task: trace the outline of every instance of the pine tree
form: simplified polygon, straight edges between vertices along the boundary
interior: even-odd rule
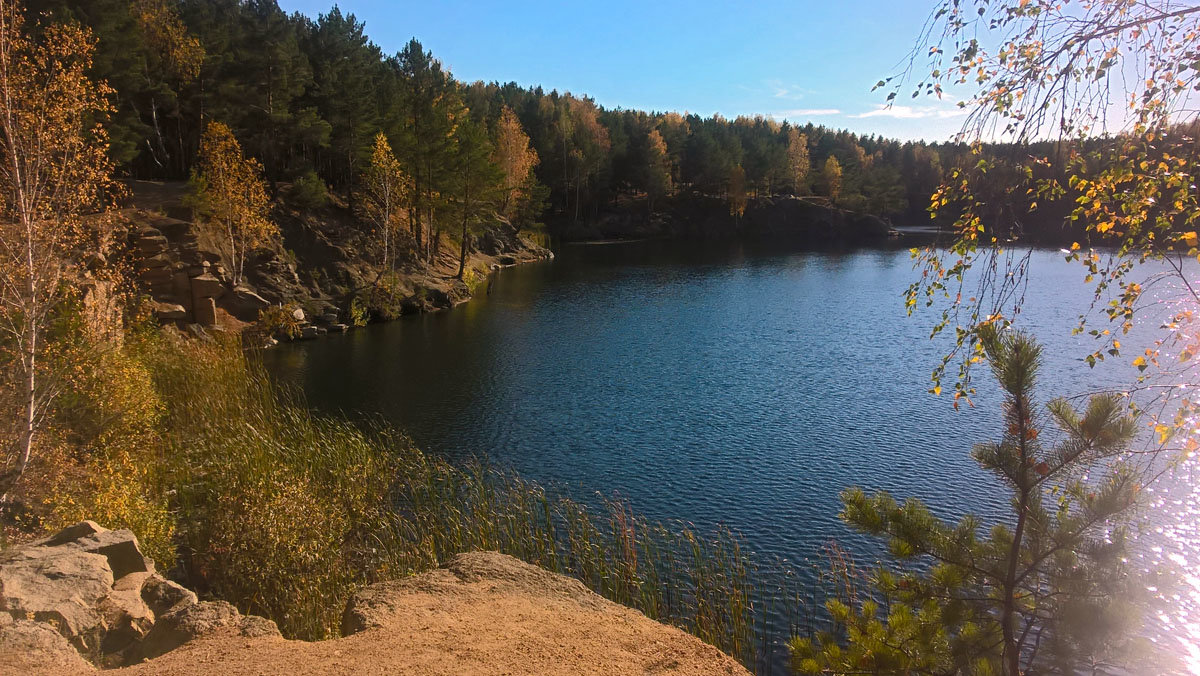
[[[456,141],[457,157],[456,176],[457,181],[455,207],[461,224],[458,278],[462,280],[472,233],[472,226],[477,226],[482,218],[493,206],[496,195],[503,191],[504,174],[491,161],[493,151],[485,131],[478,123],[465,118],[456,131]]]
[[[842,519],[859,531],[887,539],[893,556],[914,564],[899,575],[882,569],[874,580],[884,603],[866,602],[855,608],[836,600],[827,606],[848,642],[841,646],[834,633],[792,641],[794,665],[802,673],[960,673],[977,674],[1074,673],[1078,666],[1110,660],[1129,638],[1131,578],[1125,564],[1126,521],[1139,493],[1139,474],[1120,458],[1135,434],[1136,424],[1122,399],[1113,395],[1093,395],[1081,412],[1062,399],[1051,400],[1044,409],[1061,433],[1052,444],[1043,435],[1033,398],[1042,352],[1035,340],[1021,333],[984,330],[983,349],[1004,395],[1004,432],[999,441],[975,445],[972,457],[1012,494],[1012,515],[985,534],[980,518],[968,514],[955,525],[939,520],[919,501],[910,499],[899,505],[886,491],[869,496],[856,487],[844,491]]]
[[[217,226],[220,232],[220,247],[231,268],[231,283],[235,288],[242,280],[246,258],[250,251],[268,243],[279,234],[277,225],[269,219],[270,202],[259,162],[243,155],[241,146],[229,128],[222,123],[212,122],[207,125],[202,138],[198,165],[192,179],[192,193],[190,201],[202,215]]]
[[[313,90],[310,95],[322,120],[328,123],[330,152],[328,160],[328,174],[333,184],[348,188],[348,194],[352,195],[362,167],[368,161],[374,134],[379,128],[379,110],[377,94],[385,69],[381,50],[366,37],[364,24],[352,14],[345,14],[335,5],[329,12],[320,16],[308,36],[305,50],[312,65]]]
[[[455,133],[463,107],[455,90],[455,83],[439,62],[414,38],[391,63],[400,77],[402,90],[399,95],[398,152],[408,173],[413,178],[412,219],[413,235],[420,249],[424,248],[426,260],[434,260],[440,230],[437,212],[448,204],[448,197],[453,191],[450,184],[454,179],[455,155]]]

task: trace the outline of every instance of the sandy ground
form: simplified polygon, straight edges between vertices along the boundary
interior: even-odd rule
[[[313,643],[289,641],[277,637],[248,639],[231,632],[210,635],[149,662],[117,671],[121,674],[209,675],[214,674],[415,674],[427,675],[614,674],[748,674],[735,660],[687,633],[650,620],[637,611],[606,601],[569,578],[557,576],[499,554],[474,554],[462,556],[447,568],[403,581],[373,587],[356,600],[365,630],[342,639]]]

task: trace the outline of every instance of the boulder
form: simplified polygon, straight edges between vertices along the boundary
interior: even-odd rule
[[[60,546],[80,550],[89,553],[105,556],[114,581],[134,572],[154,572],[154,565],[152,560],[142,554],[135,535],[127,529],[109,530],[97,527],[98,531],[75,539]]]
[[[106,666],[115,666],[125,662],[135,645],[146,636],[155,623],[155,614],[143,600],[139,589],[121,590],[114,589],[98,604],[98,609],[102,616],[104,630],[97,657],[97,661]]]
[[[297,307],[292,314],[294,319],[301,322],[305,321],[306,317],[303,309]]]
[[[189,301],[191,300],[191,282],[186,270],[180,270],[173,271],[172,278],[172,296]]]
[[[210,274],[204,274],[190,279],[193,299],[204,298],[219,298],[224,294],[226,289],[224,284],[216,277]]]
[[[207,341],[213,339],[207,332],[204,327],[196,323],[186,325],[186,332],[194,338]]]
[[[198,598],[195,593],[172,581],[166,579],[155,573],[135,573],[119,580],[114,586],[114,590],[119,590],[126,586],[136,589],[142,600],[156,616],[163,615],[189,605],[198,604]],[[127,585],[122,584],[129,579]]]
[[[89,519],[67,527],[50,537],[30,543],[30,547],[53,547],[68,543],[83,537],[94,535],[107,530]]]
[[[182,305],[174,303],[156,302],[153,306],[156,317],[161,321],[166,321],[185,320],[187,317],[187,310]]]
[[[101,554],[88,552],[68,545],[54,546],[32,546],[5,553],[0,561],[0,608],[13,617],[33,620],[51,626],[80,652],[89,655],[98,652],[104,631],[104,617],[99,609],[100,603],[111,593],[113,576],[106,557]]]
[[[68,641],[48,624],[27,620],[15,620],[9,615],[0,613],[0,673],[11,674],[30,674],[54,671],[61,673],[84,673],[93,671],[93,667],[74,649]]]
[[[170,282],[172,278],[172,274],[170,270],[164,267],[157,268],[148,268],[139,273],[139,279],[148,284]]]
[[[257,320],[260,312],[272,304],[247,287],[239,286],[230,294],[223,299],[223,305],[237,318],[242,321],[252,322]]]
[[[326,328],[309,325],[301,328],[300,339],[305,340],[314,339],[321,336],[327,335],[328,332]]]
[[[225,628],[233,628],[246,637],[279,636],[279,632],[274,622],[256,616],[242,616],[235,607],[225,602],[216,601],[185,605],[160,617],[152,629],[139,646],[136,654],[138,659],[148,659],[161,655],[203,635]]]
[[[69,674],[92,670],[88,661],[103,667],[121,666],[135,660],[158,655],[204,633],[230,626],[246,637],[280,636],[276,625],[267,619],[242,615],[229,603],[200,603],[194,593],[154,572],[153,562],[141,554],[136,538],[129,530],[107,530],[87,520],[36,542],[0,553],[0,673],[40,672],[55,669]]]
[[[349,325],[342,323],[334,323],[327,327],[330,333],[346,333],[350,329]]]
[[[216,324],[216,307],[215,300],[211,297],[202,297],[194,300],[193,311],[193,315],[196,323],[203,326],[212,326]]]
[[[142,262],[142,266],[147,269],[160,268],[164,268],[170,266],[174,261],[165,253],[161,253],[147,258]]]
[[[139,252],[148,255],[155,255],[165,250],[168,246],[168,239],[159,233],[158,235],[146,235],[139,237],[135,245]]]

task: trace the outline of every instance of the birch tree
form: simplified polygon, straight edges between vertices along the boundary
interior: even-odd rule
[[[365,215],[375,228],[375,237],[381,252],[382,268],[390,270],[394,267],[395,247],[394,242],[403,222],[404,208],[411,196],[411,181],[401,166],[384,134],[380,132],[376,137],[370,164],[363,179],[363,193],[361,202]]]
[[[0,503],[4,503],[26,469],[35,448],[39,426],[54,394],[45,358],[47,326],[54,311],[69,294],[74,257],[79,248],[95,249],[105,243],[98,238],[96,213],[103,211],[112,187],[106,130],[95,121],[109,113],[108,87],[87,78],[95,43],[89,31],[75,24],[49,26],[36,43],[25,34],[22,6],[14,0],[0,0],[0,348],[15,427],[10,433],[0,469]]]
[[[270,205],[266,185],[262,177],[262,166],[256,159],[244,157],[241,146],[227,125],[217,122],[209,122],[201,139],[198,167],[193,176],[193,202],[205,217],[219,229],[222,253],[230,264],[231,283],[235,288],[243,279],[246,256],[254,249],[268,243],[278,236],[278,227],[268,218]]]
[[[503,191],[501,195],[500,212],[511,220],[521,206],[521,200],[527,199],[532,171],[539,163],[539,156],[530,146],[530,138],[525,133],[515,113],[505,106],[497,123],[492,161],[503,173]]]

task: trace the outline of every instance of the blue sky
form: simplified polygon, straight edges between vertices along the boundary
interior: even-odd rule
[[[734,116],[759,114],[904,139],[947,140],[962,121],[952,99],[909,99],[906,92],[891,110],[883,110],[886,91],[870,92],[872,84],[895,72],[909,53],[934,0],[884,0],[805,2],[794,0],[727,1],[487,2],[401,2],[394,0],[342,0],[338,6],[365,22],[368,35],[388,53],[395,53],[414,35],[461,80],[509,81],[593,96],[602,106]],[[331,8],[332,0],[278,0],[281,8],[315,17]]]

